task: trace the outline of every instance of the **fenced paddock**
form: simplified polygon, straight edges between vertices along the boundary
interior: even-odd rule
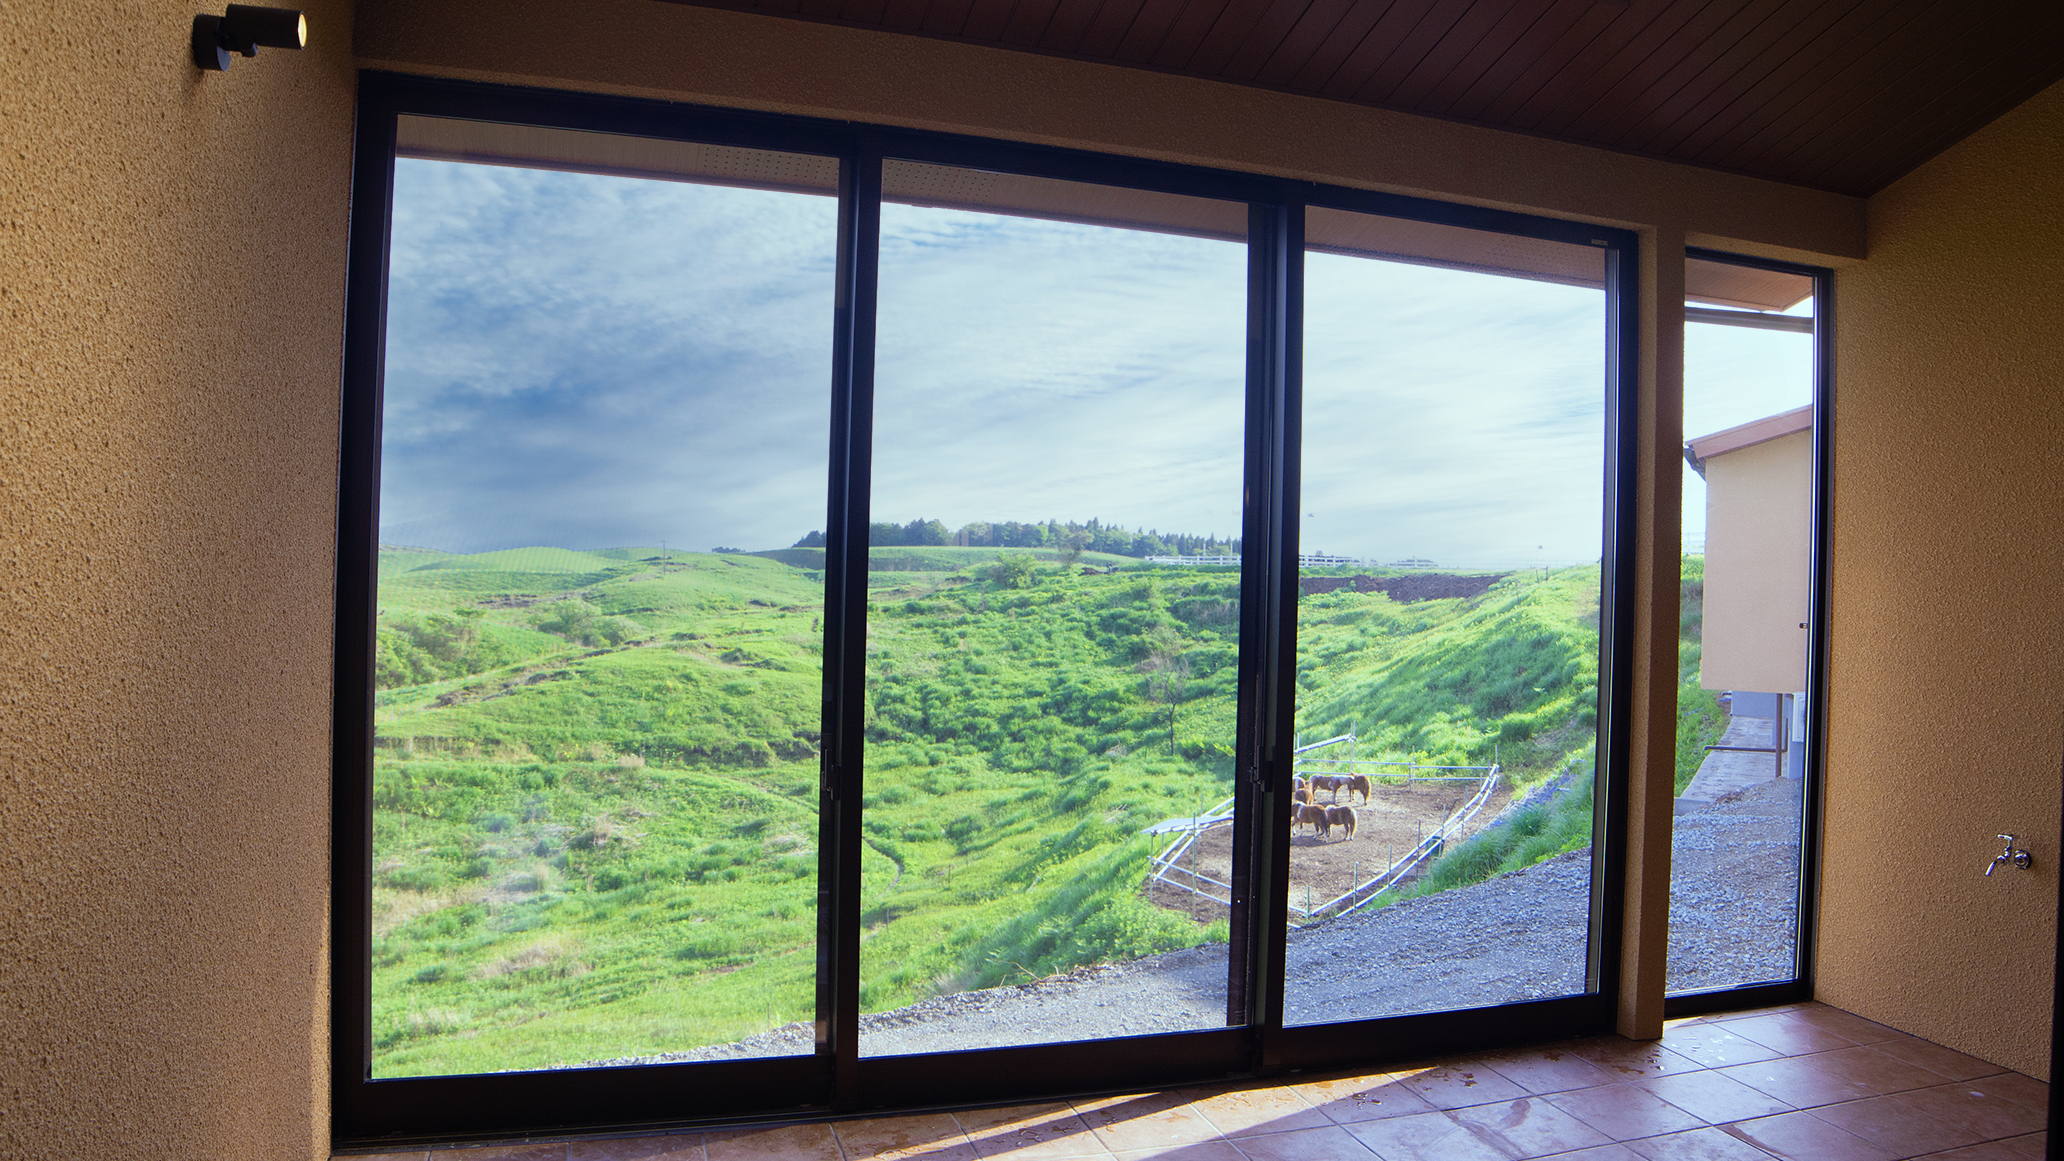
[[[1297,748],[1296,774],[1367,775],[1373,784],[1369,803],[1355,802],[1359,831],[1352,842],[1292,831],[1288,921],[1299,924],[1361,908],[1417,876],[1444,847],[1468,835],[1511,796],[1501,784],[1499,766],[1454,766],[1359,758],[1352,733]],[[1152,901],[1206,922],[1226,914],[1230,906],[1232,798],[1194,816],[1166,820],[1142,832],[1168,838],[1153,858],[1144,891]],[[1352,796],[1343,789],[1338,803],[1348,805]],[[1331,796],[1320,793],[1318,804],[1331,805]]]

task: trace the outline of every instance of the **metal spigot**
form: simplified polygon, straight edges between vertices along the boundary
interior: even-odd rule
[[[1984,874],[1989,878],[2002,863],[2009,863],[2021,869],[2029,869],[2033,860],[2030,852],[2015,847],[2016,836],[2009,834],[2001,834],[1996,836],[2005,843],[2003,851],[1992,860]]]

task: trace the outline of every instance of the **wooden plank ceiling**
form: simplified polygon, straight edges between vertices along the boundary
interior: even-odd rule
[[[1869,195],[2064,75],[2064,3],[2003,0],[683,0],[712,6],[921,35],[1260,86],[1561,139],[1857,195]]]

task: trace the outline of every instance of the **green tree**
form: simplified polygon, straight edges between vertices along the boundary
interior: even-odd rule
[[[1035,581],[1035,565],[1033,557],[1027,553],[1009,553],[1003,555],[985,571],[986,578],[1002,588],[1014,589],[1030,587]]]

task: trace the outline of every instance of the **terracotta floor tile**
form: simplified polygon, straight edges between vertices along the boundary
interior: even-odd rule
[[[1772,1156],[1820,1161],[1875,1161],[1924,1156],[1934,1161],[2034,1161],[2045,1154],[2048,1084],[1825,1005],[1805,1003],[1667,1021],[1663,1043],[1603,1036],[1393,1068],[966,1112],[564,1143],[552,1142],[391,1152],[357,1161],[1192,1161],[1335,1161],[1372,1156],[1388,1161],[1769,1161]]]
[[[1721,1129],[1709,1127],[1676,1134],[1627,1142],[1626,1147],[1648,1161],[1771,1161],[1772,1155],[1729,1134]]]
[[[2020,1148],[2027,1158],[2041,1159],[2046,1157],[2046,1132],[2039,1132],[2005,1140],[2001,1143]]]
[[[1190,1107],[1221,1133],[1230,1138],[1331,1126],[1335,1122],[1315,1109],[1295,1089],[1279,1087],[1252,1087],[1218,1091],[1194,1101]]]
[[[2001,1097],[1988,1095],[1976,1086],[1985,1082],[1965,1082],[1898,1094],[1892,1098],[1948,1123],[1973,1130],[1986,1139],[1998,1139],[2040,1131],[2046,1127],[2046,1115]]]
[[[1512,1100],[1530,1095],[1522,1088],[1485,1065],[1471,1060],[1448,1063],[1399,1073],[1401,1082],[1435,1108],[1454,1109],[1471,1105]]]
[[[1797,1108],[1807,1108],[1846,1101],[1866,1099],[1878,1094],[1813,1067],[1796,1058],[1782,1058],[1717,1070],[1722,1074],[1779,1099]]]
[[[1996,1074],[2006,1070],[1989,1062],[1916,1037],[1905,1037],[1871,1045],[1878,1051],[1956,1080],[1961,1080]]]
[[[1045,1102],[1043,1103],[961,1111],[951,1114],[964,1132],[971,1135],[1004,1127],[1062,1122],[1078,1118],[1075,1109],[1067,1102]]]
[[[1799,1001],[1736,1011],[1709,1014],[1707,1018],[1715,1022],[1754,1018],[1770,1015],[1811,1010],[1827,1006],[1815,1001]]]
[[[2011,1100],[2028,1108],[2047,1114],[2051,1087],[2046,1083],[2016,1072],[2007,1072],[1968,1081],[1968,1086],[1987,1095]]]
[[[1475,1132],[1478,1137],[1508,1151],[1515,1157],[1534,1158],[1612,1143],[1616,1138],[1593,1127],[1543,1097],[1529,1097],[1501,1103],[1473,1106],[1454,1111],[1450,1116]]]
[[[569,1143],[568,1149],[569,1161],[703,1161],[705,1154],[701,1132]]]
[[[1243,1155],[1229,1142],[1223,1139],[1171,1147],[1119,1152],[1111,1155],[1119,1161],[1244,1161]]]
[[[431,1152],[432,1161],[565,1161],[568,1147],[565,1142],[543,1142],[539,1143],[443,1148]]]
[[[830,1125],[818,1123],[751,1129],[713,1131],[705,1134],[704,1145],[709,1161],[842,1161],[842,1154]]]
[[[1622,1078],[1619,1074],[1608,1071],[1576,1054],[1566,1046],[1552,1045],[1487,1055],[1480,1059],[1500,1075],[1514,1082],[1530,1094],[1539,1095],[1610,1084]]]
[[[1108,1151],[1071,1107],[1063,1103],[1042,1104],[953,1113],[981,1158],[1010,1157],[1016,1161],[1101,1155]]]
[[[2041,1152],[2029,1153],[2018,1151],[2013,1141],[1994,1141],[1926,1155],[1915,1161],[2025,1161],[2029,1158],[2041,1158]]]
[[[1238,1138],[1233,1142],[1241,1154],[1251,1161],[1369,1161],[1370,1151],[1341,1127],[1329,1124],[1319,1127]]]
[[[1568,1050],[1622,1080],[1630,1080],[1695,1071],[1707,1067],[1652,1041],[1632,1041],[1615,1035],[1569,1042]]]
[[[1433,1106],[1393,1075],[1379,1074],[1309,1081],[1292,1086],[1307,1103],[1336,1123],[1346,1123],[1433,1111]]]
[[[874,1159],[893,1161],[922,1158],[928,1161],[975,1161],[978,1154],[954,1118],[946,1114],[874,1118],[833,1123],[832,1127],[847,1160]]]
[[[1555,1105],[1616,1142],[1701,1128],[1707,1122],[1636,1085],[1615,1085],[1561,1094],[1548,1099]]]
[[[1727,1022],[1724,1026],[1725,1031],[1787,1055],[1830,1051],[1855,1045],[1856,1041],[1813,1024],[1792,1012]]]
[[[1871,1046],[1860,1045],[1849,1048],[1817,1053],[1800,1058],[1806,1063],[1839,1078],[1881,1094],[1939,1085],[1938,1073],[1881,1052]]]
[[[1729,1024],[1709,1023],[1683,1028],[1665,1038],[1664,1047],[1704,1067],[1717,1068],[1778,1058],[1783,1053],[1728,1031]]]
[[[1906,1034],[1887,1026],[1823,1004],[1813,1004],[1799,1007],[1792,1013],[1793,1017],[1842,1036],[1859,1044],[1868,1044],[1904,1038]]]
[[[1074,1108],[1104,1147],[1114,1152],[1144,1150],[1209,1142],[1220,1139],[1220,1132],[1191,1106],[1186,1093],[1156,1093],[1074,1102]]]
[[[1966,1127],[1954,1126],[1886,1096],[1867,1100],[1827,1106],[1812,1110],[1817,1117],[1876,1144],[1909,1156],[1946,1150],[1982,1142],[1986,1136]]]
[[[1486,1141],[1447,1114],[1435,1112],[1358,1123],[1343,1127],[1361,1143],[1384,1161],[1516,1161],[1512,1152]]]
[[[1709,1123],[1718,1124],[1792,1111],[1795,1106],[1719,1072],[1701,1071],[1665,1076],[1633,1082],[1632,1087],[1638,1087]]]
[[[1896,1161],[1908,1155],[1876,1145],[1806,1112],[1796,1112],[1732,1124],[1724,1130],[1788,1161]]]

